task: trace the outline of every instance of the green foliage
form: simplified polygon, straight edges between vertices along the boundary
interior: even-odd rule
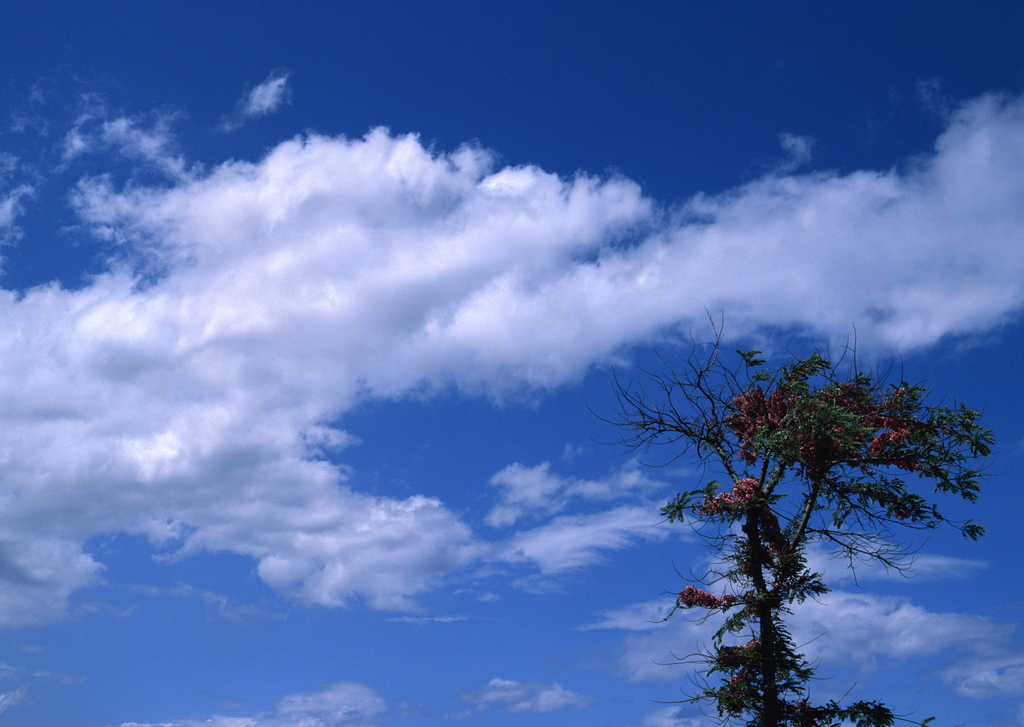
[[[889,384],[856,370],[844,377],[830,360],[817,353],[772,371],[757,351],[736,351],[744,366],[738,372],[723,365],[717,344],[705,360],[690,358],[683,375],[651,377],[661,395],[655,401],[643,390],[619,387],[623,441],[633,448],[668,442],[678,448],[673,457],[688,455],[724,473],[732,483],[724,490],[715,479],[698,489],[676,495],[660,512],[670,521],[698,526],[722,563],[705,584],[721,592],[719,596],[691,585],[679,593],[676,608],[724,612],[726,619],[703,658],[705,687],[690,700],[711,702],[723,720],[744,719],[749,727],[806,727],[852,723],[860,727],[887,727],[897,718],[879,702],[809,704],[807,686],[815,670],[796,649],[784,624],[791,605],[829,592],[821,574],[809,570],[805,550],[814,541],[855,559],[874,559],[889,567],[902,568],[894,527],[933,528],[946,523],[973,540],[985,532],[975,523],[949,521],[920,489],[930,483],[933,492],[975,501],[982,473],[972,463],[990,454],[994,436],[979,424],[979,413],[964,407],[927,406],[924,388],[907,383]]]

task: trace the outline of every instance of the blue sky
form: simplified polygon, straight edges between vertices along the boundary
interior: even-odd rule
[[[707,556],[685,528],[658,522],[660,504],[701,477],[690,462],[648,469],[614,443],[612,373],[626,380],[688,351],[689,336],[708,336],[707,314],[722,322],[727,347],[763,347],[774,360],[855,341],[865,362],[895,362],[908,380],[929,382],[934,400],[976,406],[999,439],[980,503],[947,509],[985,524],[989,534],[976,545],[944,531],[908,541],[919,555],[913,580],[862,567],[856,578],[817,552],[835,593],[794,613],[793,631],[820,666],[814,697],[884,699],[898,712],[947,724],[1024,725],[1020,487],[1024,264],[1024,5],[1007,3],[785,3],[132,3],[40,3],[5,9],[0,29],[0,403],[0,722],[31,727],[298,727],[467,724],[701,727],[711,724],[695,706],[672,704],[692,685],[686,667],[665,665],[707,639],[708,627],[679,618],[652,625]]]

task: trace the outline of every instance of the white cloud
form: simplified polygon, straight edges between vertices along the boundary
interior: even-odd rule
[[[955,613],[935,613],[913,605],[904,599],[835,592],[821,603],[809,601],[796,610],[793,633],[798,642],[806,642],[818,636],[823,638],[808,643],[804,650],[808,658],[841,665],[853,663],[863,668],[876,668],[880,662],[941,655],[952,659],[936,671],[954,692],[963,696],[978,698],[999,696],[1018,697],[1024,694],[1024,655],[1012,640],[1017,627],[1013,624],[996,622],[984,617]]]
[[[216,715],[202,721],[187,720],[154,724],[124,723],[118,727],[215,727],[374,727],[381,723],[387,711],[385,702],[374,689],[359,683],[341,681],[325,685],[320,692],[287,695],[278,701],[273,712],[261,714],[254,717],[228,717]]]
[[[16,219],[24,210],[23,200],[31,197],[35,192],[33,185],[19,178],[25,173],[18,158],[11,154],[0,152],[0,242],[11,242],[17,239],[21,232],[15,223]]]
[[[4,582],[0,592],[0,623],[8,625],[28,625],[63,620],[68,612],[67,598],[75,589],[98,582],[102,566],[82,551],[79,543],[56,538],[14,536],[8,535],[0,541],[0,578]]]
[[[375,608],[406,610],[417,608],[408,596],[435,586],[441,577],[470,563],[476,554],[469,529],[436,500],[415,495],[402,501],[366,496],[342,490],[337,493],[323,491],[320,507],[305,498],[291,508],[264,494],[226,510],[218,522],[209,521],[188,539],[186,549],[230,549],[259,558],[258,573],[266,582],[309,603],[340,605],[353,594],[363,594]]]
[[[287,87],[288,73],[276,71],[269,75],[266,80],[252,89],[247,96],[242,108],[242,113],[246,116],[260,116],[275,112],[286,99],[288,91]]]
[[[282,615],[248,604],[233,605],[226,597],[210,591],[195,588],[186,584],[180,584],[172,587],[163,587],[140,585],[132,586],[131,590],[141,593],[153,598],[162,597],[197,600],[213,611],[219,618],[233,622],[240,623],[257,619],[284,620]]]
[[[553,497],[564,487],[562,478],[549,472],[549,463],[545,462],[532,468],[525,467],[518,463],[510,465],[494,475],[488,484],[501,489],[501,502],[495,506],[487,516],[487,522],[493,526],[512,525],[527,509],[543,513],[556,512],[564,507],[566,501],[563,497],[556,501]]]
[[[854,663],[870,666],[879,658],[900,660],[909,658],[975,650],[982,643],[1004,643],[1013,632],[1013,625],[996,623],[984,617],[955,613],[936,613],[914,605],[905,599],[836,591],[817,601],[810,600],[795,609],[792,630],[795,641],[806,644],[803,650],[809,659],[835,664]]]
[[[547,685],[535,682],[521,682],[496,678],[483,686],[463,696],[463,700],[475,704],[478,710],[484,710],[493,705],[500,705],[507,713],[542,713],[562,709],[584,709],[592,703],[593,697],[573,692],[554,682]],[[468,716],[468,714],[460,714],[457,716]]]
[[[823,573],[825,582],[832,584],[857,582],[869,580],[892,580],[899,581],[907,579],[934,580],[952,578],[970,578],[989,566],[984,561],[931,554],[908,554],[902,557],[897,553],[891,554],[900,569],[886,567],[875,559],[850,558],[829,550],[818,542],[807,549],[808,567],[813,571]]]
[[[523,515],[549,515],[563,510],[572,498],[603,501],[629,496],[645,494],[663,487],[664,483],[648,479],[635,461],[602,480],[594,481],[560,477],[550,472],[550,463],[545,462],[533,467],[526,467],[518,463],[514,463],[495,474],[489,483],[500,490],[501,499],[488,515],[487,522],[493,526],[513,525]]]
[[[667,682],[680,680],[688,673],[695,670],[695,658],[705,653],[714,633],[721,625],[721,619],[715,614],[705,620],[696,619],[694,614],[679,612],[668,621],[666,626],[645,634],[633,634],[624,638],[616,669],[619,676],[631,682]],[[671,606],[671,598],[666,598],[667,603]],[[617,627],[610,620],[610,627]]]
[[[639,540],[661,540],[669,536],[669,529],[656,527],[664,519],[657,516],[657,507],[647,506],[622,506],[605,512],[557,517],[544,525],[515,534],[499,551],[498,558],[514,563],[529,562],[535,564],[545,575],[602,562],[602,550],[620,549]]]
[[[189,165],[178,147],[173,128],[180,118],[178,114],[155,112],[130,116],[118,115],[109,108],[103,98],[94,94],[84,94],[80,100],[80,110],[71,129],[63,135],[61,153],[61,169],[66,170],[74,160],[85,155],[110,152],[137,165],[136,171],[155,171],[175,181],[184,182],[200,170],[200,165]]]
[[[24,704],[28,701],[26,694],[28,687],[24,686],[16,690],[0,694],[0,715],[4,714],[12,707]]]
[[[183,179],[189,176],[184,158],[175,152],[176,143],[171,128],[176,118],[172,116],[162,115],[155,115],[152,119],[120,117],[103,121],[97,136],[97,142],[108,148],[115,149],[128,158],[141,161],[153,166],[171,177]]]
[[[810,162],[812,155],[813,139],[805,136],[800,136],[782,132],[779,136],[780,144],[789,157],[775,172],[782,173],[791,172]]]
[[[450,616],[414,616],[394,617],[387,620],[397,622],[410,623],[420,625],[431,623],[453,623],[468,620],[468,617],[459,615],[454,615]]]
[[[673,609],[673,603],[671,598],[663,598],[658,600],[636,603],[623,608],[605,612],[599,621],[579,627],[579,630],[610,629],[621,629],[633,631],[646,631],[656,628],[663,628],[669,623],[665,620]]]
[[[811,662],[823,665],[818,675],[826,675],[828,667],[872,671],[914,658],[941,656],[949,660],[936,671],[955,693],[970,697],[1019,696],[1024,693],[1024,657],[1012,642],[1016,626],[969,614],[932,612],[901,598],[835,591],[818,600],[793,605],[793,614],[787,621],[795,643]],[[663,625],[648,623],[671,608],[670,596],[663,601],[640,603],[604,614],[602,621],[582,627],[653,631],[648,634],[626,636],[617,668],[620,674],[631,681],[671,681],[680,679],[680,669],[694,669],[679,662],[704,651],[722,620],[718,614],[702,622],[695,614],[679,611]]]
[[[12,189],[3,191],[0,200],[0,242],[10,242],[20,237],[20,230],[15,226],[15,221],[23,210],[22,200],[32,195],[34,189],[28,185],[21,185]]]
[[[277,703],[273,721],[268,724],[274,724],[316,727],[321,724],[325,725],[359,725],[376,724],[387,709],[383,699],[371,687],[351,682],[336,682],[317,693],[288,695]]]
[[[674,706],[668,706],[649,713],[638,723],[638,727],[704,727],[711,724],[699,718],[687,717],[683,716],[682,712],[686,711],[684,707]]]
[[[289,76],[287,72],[278,70],[271,73],[266,80],[252,88],[240,101],[234,116],[225,118],[220,125],[223,131],[229,132],[239,127],[247,119],[260,117],[273,113],[279,109],[282,104],[288,100],[290,92],[287,83]]]
[[[963,696],[977,698],[1000,697],[1019,697],[1024,695],[1024,653],[1004,647],[995,649],[996,653],[962,659],[940,670],[940,674],[945,681],[951,684],[955,692]]]
[[[250,554],[267,582],[302,601],[332,605],[360,596],[379,608],[413,609],[414,596],[485,556],[535,564],[548,574],[595,562],[603,550],[658,536],[649,511],[624,506],[599,514],[567,517],[511,537],[511,547],[483,544],[436,499],[372,497],[349,489],[347,468],[322,460],[323,449],[351,442],[331,425],[362,399],[454,387],[499,398],[532,387],[551,387],[578,380],[593,364],[620,358],[625,348],[703,319],[705,309],[723,313],[731,336],[779,325],[844,339],[855,325],[862,343],[904,349],[986,329],[1018,313],[1024,294],[1024,172],[1024,100],[987,96],[963,106],[936,144],[935,152],[904,171],[767,176],[724,195],[698,197],[665,214],[630,181],[579,176],[566,180],[533,167],[495,169],[492,155],[475,148],[433,154],[413,136],[395,137],[379,129],[356,141],[313,135],[281,143],[257,163],[230,161],[205,172],[179,154],[164,116],[117,118],[93,107],[69,137],[68,155],[105,150],[166,177],[151,187],[138,178],[121,189],[105,176],[82,179],[72,197],[86,230],[118,242],[126,261],[75,292],[52,286],[1,294],[0,475],[4,513],[0,536],[17,563],[50,559],[0,617],[14,623],[31,612],[59,618],[67,593],[95,578],[98,567],[79,545],[96,532],[137,532],[186,554],[202,548]],[[534,504],[516,484],[507,487],[507,505],[525,515],[556,512],[565,498],[600,499],[620,485],[559,481]],[[503,523],[522,516],[512,511],[494,517]]]

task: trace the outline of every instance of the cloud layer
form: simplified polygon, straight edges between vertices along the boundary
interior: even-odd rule
[[[910,659],[939,656],[946,659],[936,672],[957,694],[970,697],[1019,697],[1024,695],[1024,660],[1014,639],[1016,626],[969,614],[930,611],[901,598],[835,591],[819,599],[795,605],[787,624],[808,661],[823,665],[822,676],[831,670],[849,668],[861,674]],[[718,617],[699,621],[680,611],[664,622],[672,604],[663,600],[635,604],[604,614],[601,620],[583,629],[622,629],[639,632],[625,637],[618,665],[620,675],[632,681],[678,681],[680,667],[669,667],[704,651],[721,621]]]
[[[385,700],[373,689],[365,685],[353,682],[341,681],[326,685],[318,692],[293,694],[287,695],[278,701],[273,711],[252,717],[230,717],[215,715],[203,721],[187,720],[159,724],[123,723],[120,727],[242,727],[374,727],[382,723],[387,712]]]
[[[577,381],[592,366],[703,318],[706,310],[724,314],[731,336],[777,326],[844,340],[855,327],[864,344],[904,350],[985,330],[1018,314],[1024,291],[1024,100],[990,96],[968,103],[951,117],[933,152],[897,170],[797,175],[779,170],[724,195],[698,197],[666,210],[626,178],[561,177],[530,166],[496,168],[493,155],[474,146],[438,154],[415,138],[376,129],[360,140],[310,135],[282,143],[257,162],[232,161],[204,171],[177,151],[166,118],[84,115],[65,139],[64,169],[86,154],[110,155],[164,176],[158,183],[115,184],[109,176],[81,177],[71,197],[83,228],[113,246],[110,268],[77,291],[51,285],[23,292],[0,291],[0,478],[0,575],[5,581],[0,624],[60,619],[69,592],[98,578],[101,568],[80,546],[98,532],[132,532],[184,554],[204,549],[238,552],[256,559],[262,579],[300,601],[334,606],[356,596],[379,608],[414,609],[414,596],[484,558],[528,563],[548,574],[594,562],[602,549],[623,547],[650,532],[642,507],[628,504],[588,515],[559,514],[567,501],[607,499],[648,488],[641,480],[563,481],[521,466],[495,476],[500,496],[490,524],[508,526],[527,516],[556,519],[488,543],[436,498],[380,498],[351,490],[346,469],[324,458],[354,440],[336,424],[359,401],[451,386],[494,397]],[[10,174],[0,178],[0,226],[12,231],[32,192]],[[254,102],[271,111],[285,87],[283,75]]]

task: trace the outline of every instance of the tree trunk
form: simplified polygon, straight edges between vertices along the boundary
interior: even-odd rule
[[[776,647],[776,638],[771,603],[766,603],[758,607],[759,618],[761,662],[763,689],[763,708],[761,717],[764,727],[778,727],[780,715],[779,695],[776,680],[777,670]]]
[[[749,510],[742,528],[748,539],[750,555],[750,572],[759,601],[756,608],[759,622],[760,661],[762,680],[762,695],[763,699],[761,716],[763,727],[778,727],[780,716],[780,709],[777,679],[777,638],[774,621],[774,603],[764,575],[766,567],[770,565],[762,540],[759,524],[760,516],[758,510]]]

